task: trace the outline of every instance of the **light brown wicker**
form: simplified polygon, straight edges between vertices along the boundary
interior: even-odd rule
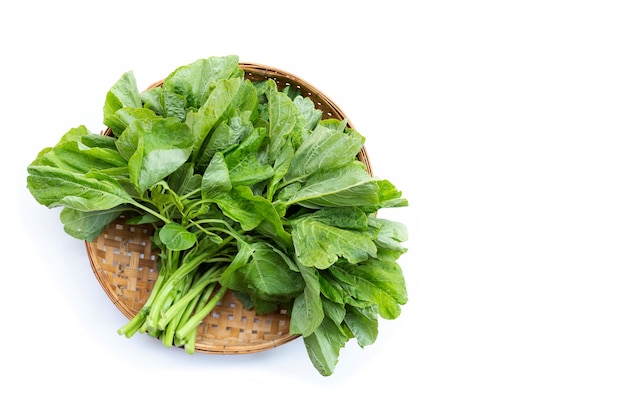
[[[127,225],[124,218],[120,217],[92,242],[86,242],[87,253],[94,273],[105,292],[119,310],[129,319],[135,316],[145,302],[158,275],[156,254],[152,252],[151,237],[154,229],[148,225]],[[222,300],[200,325],[197,332],[195,347],[195,352],[221,354],[240,354],[258,352],[279,346],[298,337],[289,333],[289,317],[286,311],[279,311],[269,314],[257,315],[254,310],[246,310],[232,292],[227,292]],[[251,63],[239,63],[240,67],[245,71],[245,77],[254,82],[270,78],[274,79],[280,89],[290,86],[299,90],[303,96],[308,96],[323,113],[323,118],[335,118],[348,121],[348,126],[353,127],[348,118],[336,104],[320,91],[305,81],[287,72],[268,66]],[[370,162],[364,147],[357,157],[366,165],[368,172],[372,174]],[[153,88],[162,84],[162,80],[147,87]]]

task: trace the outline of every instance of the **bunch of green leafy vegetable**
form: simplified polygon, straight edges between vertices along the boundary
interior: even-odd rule
[[[361,347],[374,343],[378,333],[378,318],[395,319],[400,315],[400,306],[408,302],[404,277],[397,260],[407,250],[402,246],[408,235],[404,224],[377,217],[379,209],[406,206],[407,202],[391,182],[373,177],[357,156],[366,140],[343,120],[325,119],[311,100],[288,88],[280,92],[272,78],[257,83],[246,79],[236,56],[203,58],[173,71],[159,86],[139,93],[132,71],[124,74],[107,93],[103,110],[108,134],[93,134],[83,125],[70,129],[54,147],[44,148],[28,167],[27,186],[36,201],[50,208],[61,207],[60,219],[67,234],[90,242],[123,213],[131,224],[153,224],[155,232],[152,239],[159,252],[159,276],[142,310],[118,332],[129,337],[139,332],[160,338],[165,346],[182,346],[192,354],[198,325],[209,314],[227,290],[233,291],[245,306],[261,315],[285,307],[290,315],[290,333],[302,336],[310,359],[321,375],[333,374],[340,352],[348,340],[355,338]]]

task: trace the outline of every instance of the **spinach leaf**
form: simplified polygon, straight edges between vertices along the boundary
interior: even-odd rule
[[[292,234],[296,257],[303,265],[320,269],[326,269],[335,263],[340,256],[352,263],[357,263],[365,261],[370,257],[376,256],[377,249],[375,244],[368,236],[356,231],[341,228],[330,225],[314,215],[309,215],[298,218],[292,222],[293,229]]]
[[[167,119],[136,120],[129,125],[120,138],[120,143],[130,144],[127,149],[135,146],[134,151],[128,160],[130,179],[140,193],[142,193],[156,183],[175,171],[186,162],[192,152],[193,140],[187,126],[176,118],[165,118]]]
[[[348,165],[328,170],[321,171],[310,177],[296,192],[289,196],[285,204],[289,206],[296,204],[313,209],[326,207],[361,206],[375,205],[379,203],[378,184],[367,172],[361,163],[356,161]]]
[[[109,124],[117,111],[124,107],[134,107],[138,108],[142,107],[142,103],[141,96],[138,90],[135,77],[133,71],[128,71],[119,78],[107,93],[103,109],[104,116],[103,120],[105,125],[109,126]]]
[[[401,269],[397,262],[387,259],[371,258],[357,265],[340,261],[330,267],[329,271],[340,283],[344,291],[356,299],[365,301],[373,305],[377,305],[381,316],[386,319],[395,319],[401,314],[400,306],[408,301],[406,289]]]
[[[360,307],[366,307],[371,305],[371,301],[365,301],[357,299],[344,289],[344,284],[335,278],[328,268],[328,269],[320,271],[320,286],[321,294],[330,301],[345,307],[345,306],[350,305]]]
[[[253,300],[257,299],[276,302],[293,298],[303,290],[305,286],[303,278],[286,264],[283,255],[279,254],[275,248],[262,241],[247,243],[240,241],[238,245],[239,252],[233,261],[230,268],[225,272],[220,280],[221,285],[227,285],[234,290],[248,293]]]
[[[203,106],[212,90],[214,84],[222,80],[234,77],[240,77],[242,73],[238,66],[238,57],[233,55],[221,57],[212,57],[208,59],[199,59],[187,65],[179,67],[166,77],[163,83],[163,89],[170,92],[177,94],[185,98],[187,107],[193,109],[198,109]]]
[[[195,245],[197,241],[196,235],[190,232],[186,228],[179,224],[171,222],[159,229],[159,239],[169,250],[178,251],[189,249]]]
[[[227,153],[225,157],[228,168],[231,181],[233,185],[243,185],[252,186],[256,184],[261,183],[275,175],[272,167],[262,161],[260,154],[260,150],[265,141],[264,129],[255,129],[235,148]]]
[[[79,173],[86,173],[94,169],[104,169],[125,167],[126,161],[114,150],[107,146],[101,147],[96,143],[92,142],[93,147],[84,143],[83,139],[91,135],[85,126],[79,126],[71,129],[63,135],[55,147],[46,148],[40,152],[36,159],[30,165],[40,165],[60,168],[67,171]]]
[[[123,204],[132,204],[134,200],[115,180],[108,176],[93,171],[83,174],[70,171],[57,167],[30,165],[28,171],[27,186],[34,198],[41,204],[50,208],[59,207],[67,207],[81,211],[93,211],[108,210]]]
[[[321,324],[317,327],[313,333],[308,336],[303,338],[307,353],[312,363],[321,375],[326,376],[332,375],[338,362],[340,351],[345,345],[350,338],[342,329],[340,325],[338,325],[328,318],[324,318]]]
[[[270,78],[267,82],[267,92],[269,116],[269,137],[270,141],[269,146],[269,162],[271,166],[274,163],[280,154],[288,135],[292,132],[296,124],[298,112],[298,108],[286,94],[278,91],[275,81]]]
[[[368,213],[374,213],[384,208],[404,207],[408,206],[408,201],[402,197],[402,192],[397,189],[392,183],[387,180],[375,180],[378,187],[378,202],[374,204],[366,204],[361,206],[362,209]]]
[[[314,129],[322,118],[323,112],[315,107],[315,103],[308,97],[304,97],[300,95],[296,95],[293,99],[294,103],[298,109],[298,117],[300,121],[301,128],[303,131],[308,133]]]
[[[321,170],[325,171],[331,169],[344,166],[353,162],[363,145],[363,141],[361,137],[338,132],[323,125],[320,123],[295,152],[289,169],[285,176],[285,181],[290,182],[303,180],[314,173]]]
[[[153,111],[147,108],[138,107],[125,107],[118,110],[108,118],[108,125],[115,136],[120,137],[129,125],[136,120],[152,119],[161,118],[161,116],[157,116]]]
[[[107,148],[86,148],[78,142],[71,142],[68,141],[60,143],[39,156],[37,163],[42,165],[60,168],[66,171],[84,174],[94,169],[98,170],[125,167],[127,162],[116,152]]]
[[[244,275],[252,295],[256,296],[262,299],[276,301],[291,299],[302,292],[305,286],[302,276],[291,269],[285,264],[284,257],[277,253],[276,249],[264,242],[260,241],[253,244],[253,251],[249,262],[237,272]]]
[[[372,217],[368,219],[368,226],[375,231],[374,237],[376,245],[380,248],[388,249],[397,252],[399,256],[407,251],[403,244],[408,238],[408,232],[405,225],[401,223],[386,219]]]
[[[323,223],[330,226],[358,231],[364,231],[368,230],[368,227],[374,224],[379,225],[381,230],[383,227],[384,221],[377,222],[376,220],[369,219],[365,213],[357,207],[325,207],[308,214],[307,217]],[[392,228],[391,223],[388,228]]]
[[[371,345],[376,341],[378,334],[378,311],[372,306],[361,308],[347,305],[344,321],[351,332],[355,337],[360,347]]]
[[[346,314],[346,308],[345,303],[341,303],[335,302],[323,296],[319,297],[321,298],[324,316],[332,320],[336,325],[341,325],[345,318]],[[320,281],[320,290],[321,288],[321,279]]]
[[[240,224],[241,228],[245,231],[257,230],[265,236],[274,237],[276,242],[290,246],[291,240],[291,236],[285,231],[281,217],[272,203],[268,201],[265,197],[253,194],[249,187],[241,186],[235,186],[231,192],[221,197],[212,199],[220,208],[227,217]]]
[[[95,148],[100,148],[107,149],[116,150],[116,138],[106,135],[101,134],[89,133],[86,127],[83,126],[86,132],[87,133],[82,134],[81,137],[80,142],[84,144],[85,146]]]
[[[230,180],[228,167],[221,153],[217,153],[213,158],[203,174],[201,186],[202,197],[207,200],[211,200],[227,194],[232,188],[232,184]]]
[[[298,268],[305,283],[305,287],[303,292],[295,296],[291,311],[290,332],[294,334],[300,334],[305,337],[311,335],[318,327],[324,319],[324,312],[320,295],[320,288],[319,275],[318,271],[314,268],[307,267],[298,262]]]
[[[64,231],[69,235],[75,238],[88,241],[92,241],[96,238],[115,220],[129,208],[122,205],[107,210],[89,211],[81,211],[67,207],[65,207],[61,210],[60,219],[64,227]]]
[[[194,141],[193,154],[193,160],[196,161],[202,158],[205,165],[216,151],[225,149],[228,145],[224,146],[220,144],[219,136],[207,145],[206,140],[214,126],[216,126],[235,98],[243,80],[234,77],[233,79],[219,80],[215,85],[205,103],[196,111],[189,111],[186,118],[186,122],[190,129]]]
[[[170,188],[180,195],[191,193],[201,188],[201,177],[194,174],[194,165],[188,162],[179,167],[178,169],[168,176],[168,181]]]

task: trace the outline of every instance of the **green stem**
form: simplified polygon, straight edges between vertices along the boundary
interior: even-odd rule
[[[129,203],[153,215],[161,220],[166,224],[170,222],[171,220],[166,217],[165,217],[160,213],[142,204],[135,200],[133,200]]]
[[[183,200],[189,199],[190,197],[201,192],[201,188],[198,188],[184,195],[180,196],[180,199]],[[206,202],[206,200],[201,200],[202,202]]]
[[[183,340],[177,337],[175,333],[177,329],[183,325],[191,316],[195,310],[197,305],[202,305],[204,301],[204,294],[198,294],[185,308],[178,321],[175,326],[170,325],[174,332],[174,340],[175,344],[179,346],[187,344],[191,335],[187,337],[187,340]],[[210,291],[213,291],[212,287]]]
[[[123,335],[129,338],[136,334],[142,326],[145,321],[146,315],[145,310],[144,312],[143,307],[135,316],[117,331],[119,335]]]
[[[173,346],[175,337],[175,331],[184,313],[184,310],[179,312],[176,316],[174,316],[168,324],[162,331],[161,336],[162,344],[167,347]]]
[[[178,320],[182,314],[182,311],[181,313],[172,318],[172,326],[167,326],[159,327],[158,330],[161,331],[161,336],[162,344],[167,347],[171,347],[173,343],[174,335]],[[182,299],[192,286],[194,280],[188,276],[187,278],[182,280],[182,284],[180,289],[176,291],[175,299],[173,297],[171,304],[176,304],[181,299]],[[170,304],[169,302],[165,304]]]
[[[211,298],[200,310],[196,311],[194,315],[190,317],[182,327],[177,330],[176,335],[180,340],[185,340],[189,335],[215,307],[218,303],[224,296],[228,289],[227,287],[220,287],[219,289]]]
[[[199,200],[190,204],[185,207],[185,211],[186,212],[182,213],[185,218],[188,218],[190,213],[193,208],[199,205],[210,203],[209,204],[212,202],[209,200]],[[187,198],[187,195],[183,197]],[[187,194],[191,194],[194,192]]]
[[[175,335],[177,329],[180,323],[186,321],[197,304],[200,298],[201,294],[197,294],[196,296],[188,302],[184,309],[180,310],[169,322],[167,325],[163,335],[163,344],[166,346],[170,346],[174,345],[180,346],[185,344],[177,339]]]
[[[180,320],[176,328],[177,330],[183,326],[195,312],[203,307],[210,299],[213,294],[216,284],[214,283],[207,286],[201,293],[199,298],[197,299],[193,308],[189,308],[189,306],[186,308],[184,318]],[[189,342],[189,338],[193,337],[191,332],[182,338],[175,336],[175,340],[178,340],[180,345],[185,345]]]
[[[227,235],[240,241],[244,241],[242,234],[234,230],[226,221],[215,219],[205,219],[201,220],[195,221],[190,221],[193,225],[206,232],[206,233],[210,233],[214,231],[221,232]],[[216,223],[224,225],[227,228],[216,227],[214,226],[206,229],[199,225],[204,224],[211,224]]]
[[[189,354],[193,354],[195,351],[195,345],[197,334],[197,327],[196,327],[192,329],[192,330],[189,334],[187,339],[185,343],[184,344],[184,350]]]
[[[159,291],[163,283],[166,279],[162,273],[159,273],[148,298],[138,313],[125,325],[118,329],[118,334],[124,335],[128,338],[132,337],[137,331],[139,331],[144,324],[146,319],[150,312],[152,304],[156,298]]]
[[[206,271],[200,278],[184,295],[164,312],[162,312],[157,324],[158,328],[163,329],[167,326],[171,319],[184,310],[186,306],[193,299],[202,292],[203,289],[212,283],[214,284],[217,278],[216,273],[218,266],[214,266],[214,267]]]
[[[210,257],[213,253],[204,253],[189,260],[184,260],[178,268],[173,271],[167,280],[167,282],[155,297],[154,301],[150,309],[150,311],[142,328],[147,331],[152,331],[157,329],[157,324],[160,313],[168,298],[180,280],[196,270],[200,264]],[[166,265],[164,269],[168,269]]]

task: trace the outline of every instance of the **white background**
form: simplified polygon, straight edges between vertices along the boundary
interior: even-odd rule
[[[2,407],[13,415],[41,415],[45,413],[119,415],[308,415],[511,416],[626,416],[626,14],[619,1],[325,1],[110,1],[103,2],[27,1],[4,3],[0,12],[0,96],[2,151],[2,283],[0,295]],[[99,132],[105,93],[124,71],[134,70],[140,89],[200,57],[236,54],[243,61],[261,62],[296,74],[330,96],[346,113],[364,136],[376,176],[392,180],[409,200],[410,207],[381,212],[379,216],[404,222],[409,229],[408,252],[401,260],[411,298],[398,319],[381,323],[378,342],[362,350],[351,342],[342,352],[334,376],[322,378],[310,363],[301,339],[264,353],[239,356],[189,355],[178,349],[166,349],[145,335],[123,339],[115,331],[127,321],[106,296],[91,272],[83,243],[63,234],[57,211],[38,205],[26,190],[26,167],[43,147],[54,145],[67,129],[81,124]]]

